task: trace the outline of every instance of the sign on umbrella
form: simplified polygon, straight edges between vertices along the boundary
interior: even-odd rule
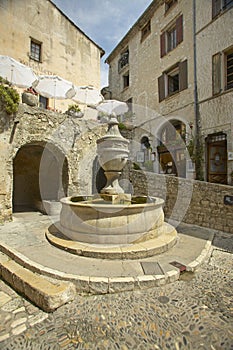
[[[55,75],[42,75],[40,76],[39,76],[37,81],[35,81],[32,85],[36,92],[45,97],[54,99],[54,109],[55,107],[55,100],[58,99],[64,99],[71,98],[74,96],[75,92],[74,85],[69,81],[64,79],[59,76]]]
[[[32,86],[33,82],[35,82],[37,78],[37,76],[30,67],[27,66],[8,56],[6,56],[0,55],[0,76],[5,79],[9,81],[12,84],[18,87],[23,88],[27,88],[31,86]]]

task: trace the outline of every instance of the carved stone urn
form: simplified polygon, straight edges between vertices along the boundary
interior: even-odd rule
[[[97,152],[99,160],[100,166],[104,169],[105,175],[107,179],[107,183],[105,187],[101,191],[102,194],[111,195],[119,194],[124,192],[120,186],[118,180],[121,174],[122,169],[126,164],[128,159],[129,149],[128,150],[129,141],[122,136],[119,131],[118,124],[119,124],[115,115],[111,115],[108,125],[108,129],[106,135],[101,138],[97,140]]]

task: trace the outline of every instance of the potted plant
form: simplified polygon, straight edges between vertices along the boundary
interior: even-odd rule
[[[82,118],[84,114],[83,113],[79,107],[78,104],[71,104],[73,105],[69,105],[68,108],[67,112],[68,114],[69,115],[73,117]]]
[[[22,103],[25,103],[30,106],[37,106],[38,104],[38,94],[32,87],[28,87],[22,94]]]

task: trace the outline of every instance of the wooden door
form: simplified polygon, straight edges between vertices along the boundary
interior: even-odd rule
[[[226,139],[224,140],[215,141],[214,139],[209,139],[207,145],[208,156],[207,173],[207,177],[209,182],[216,183],[227,184],[227,144]]]

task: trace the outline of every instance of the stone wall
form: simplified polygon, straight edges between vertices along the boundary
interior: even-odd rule
[[[27,206],[32,207],[34,204],[43,199],[58,200],[62,197],[78,193],[83,194],[91,194],[93,187],[93,179],[95,175],[96,167],[96,140],[106,132],[106,125],[101,125],[96,122],[72,118],[67,115],[21,104],[17,115],[13,116],[9,116],[2,111],[0,105],[0,157],[1,161],[0,174],[0,222],[10,220],[15,205]]]
[[[167,219],[175,220],[206,227],[227,232],[233,233],[233,206],[224,204],[224,196],[227,195],[233,196],[233,187],[231,186],[215,184],[205,182],[174,177],[170,176],[131,170],[130,173],[130,179],[132,183],[135,194],[141,194],[162,197],[165,201],[164,213]]]

